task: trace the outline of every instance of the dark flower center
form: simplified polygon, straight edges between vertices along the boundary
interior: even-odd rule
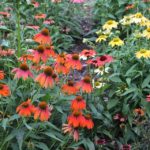
[[[43,102],[40,102],[39,105],[40,109],[45,110],[47,106],[47,104],[44,100]]]
[[[81,101],[82,100],[82,96],[77,96],[76,99],[77,101]]]
[[[85,117],[87,119],[91,119],[91,115],[90,114],[86,114]]]
[[[76,117],[77,117],[82,114],[80,113],[82,112],[76,111],[72,113],[74,114],[73,115]]]
[[[51,67],[47,67],[44,69],[44,73],[48,76],[52,76],[53,72],[53,71]]]
[[[72,57],[73,60],[79,60],[79,55],[77,54],[73,54]]]
[[[89,76],[85,76],[87,77],[84,77],[83,81],[86,83],[90,83],[91,79]]]
[[[3,85],[1,83],[0,85],[0,90],[4,89],[3,88]]]
[[[44,46],[41,45],[37,47],[37,50],[39,53],[43,53],[44,51]]]
[[[26,102],[24,102],[22,105],[23,108],[26,108],[30,105]]]
[[[25,64],[21,64],[20,67],[21,70],[25,71],[29,70],[29,67]]]
[[[74,82],[72,81],[68,81],[68,86],[73,86],[74,84]]]
[[[54,72],[54,74],[52,74],[52,78],[55,79],[57,78],[57,76]]]
[[[100,61],[104,61],[108,59],[107,58],[106,56],[101,56],[100,59]]]
[[[46,28],[45,28],[41,31],[42,35],[47,36],[49,36],[49,30]]]
[[[96,60],[91,60],[93,61],[91,62],[96,64],[98,61]]]

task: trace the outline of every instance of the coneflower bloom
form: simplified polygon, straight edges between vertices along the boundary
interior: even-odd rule
[[[81,59],[86,60],[91,57],[94,57],[96,55],[96,51],[91,49],[92,50],[85,49],[79,54],[80,58]]]
[[[149,102],[150,102],[150,94],[146,96],[146,101]]]
[[[17,107],[16,112],[21,116],[25,117],[29,117],[33,114],[31,113],[34,113],[34,109],[35,109],[34,105],[31,104],[31,100],[29,98],[28,100],[22,103]]]
[[[69,80],[66,84],[62,85],[62,90],[64,93],[69,95],[76,94],[79,90],[76,86],[76,85],[73,81]]]
[[[32,60],[33,59],[33,55],[29,54],[26,54],[22,55],[19,59],[19,61],[26,63],[28,59],[29,60]]]
[[[88,129],[92,129],[94,126],[93,119],[92,121],[91,116],[92,115],[88,114],[84,116],[85,119],[84,120],[83,127],[86,127]]]
[[[41,59],[45,64],[48,58],[47,53],[46,55],[45,47],[43,45],[39,45],[32,53],[33,53],[33,57],[32,61],[35,63],[39,63],[40,61]]]
[[[114,38],[109,42],[109,45],[113,47],[117,46],[121,46],[124,45],[124,41],[123,41],[118,37]]]
[[[0,96],[4,96],[5,97],[10,95],[11,93],[9,87],[5,84],[1,84],[0,82]]]
[[[29,25],[26,25],[26,27],[34,30],[38,30],[40,27],[36,25],[31,24],[27,24]]]
[[[22,78],[25,80],[29,77],[33,78],[33,74],[30,72],[29,68],[26,63],[22,63],[19,68],[14,68],[12,71],[12,73],[16,73],[15,74],[14,78],[19,78],[17,79]]]
[[[53,59],[56,55],[54,51],[53,46],[46,46],[45,48],[45,52],[48,57],[53,57]]]
[[[1,15],[4,17],[10,17],[10,13],[6,12],[0,12],[0,16]]]
[[[41,87],[46,88],[50,87],[51,89],[54,85],[54,80],[52,76],[53,74],[53,70],[50,66],[46,66],[48,67],[45,67],[44,72],[40,74],[36,77],[35,81],[39,83]]]
[[[4,71],[2,70],[0,70],[0,80],[3,80],[4,78]]]
[[[67,121],[68,119],[68,124],[74,127],[75,128],[79,127],[83,127],[83,122],[84,124],[85,119],[81,112],[77,111],[74,112],[70,115],[68,116]]]
[[[38,8],[39,7],[39,3],[34,0],[32,0],[32,3],[35,8]]]
[[[56,56],[56,62],[58,63],[65,64],[66,60],[66,58],[67,54],[63,53],[62,53]]]
[[[144,116],[144,110],[140,108],[136,108],[135,110],[134,108],[134,113],[140,116]]]
[[[84,3],[86,1],[84,0],[69,0],[73,3]]]
[[[131,150],[131,145],[127,144],[124,145],[123,144],[121,150]]]
[[[97,58],[99,65],[100,66],[102,66],[106,64],[107,63],[109,63],[113,61],[113,57],[109,55],[105,55],[101,56]]]
[[[42,23],[49,25],[54,24],[56,22],[52,19],[48,19],[46,20]]]
[[[76,110],[74,111],[79,110],[84,110],[86,107],[86,103],[84,99],[80,96],[78,96],[73,100],[71,102],[71,108],[73,111]]]
[[[46,14],[38,14],[33,17],[38,20],[39,19],[45,19],[46,18]]]
[[[80,61],[79,56],[78,54],[68,54],[67,56],[66,63],[66,67],[70,69],[74,69],[81,70],[82,69],[82,65]]]
[[[82,80],[78,82],[76,86],[78,87],[76,88],[82,89],[83,92],[87,93],[91,93],[93,89],[93,88],[91,84],[91,77],[87,75],[88,76],[85,76]]]
[[[52,43],[52,42],[49,31],[47,28],[44,28],[41,32],[36,34],[35,36],[34,34],[33,40],[38,43],[46,45],[45,44],[51,45]]]
[[[34,119],[37,120],[38,118],[42,121],[46,121],[50,118],[52,109],[53,109],[52,106],[48,106],[48,104],[44,101],[43,101],[39,103],[38,108],[37,106],[34,110]]]
[[[54,70],[59,74],[62,74],[67,75],[70,71],[71,70],[67,68],[64,63],[60,63],[56,62],[54,66]]]
[[[99,67],[99,63],[100,64],[98,60],[94,59],[91,59],[86,62],[86,63],[95,67]]]

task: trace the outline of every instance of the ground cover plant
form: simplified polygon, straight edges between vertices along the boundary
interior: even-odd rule
[[[150,24],[149,15],[144,12],[149,12],[149,1],[136,1],[135,10],[126,14],[127,7],[132,8],[130,2],[122,3],[118,1],[119,5],[112,1],[105,2],[108,5],[113,4],[112,11],[108,10],[105,17],[100,18],[93,12],[91,20],[99,20],[100,24],[96,21],[92,24],[95,24],[89,32],[83,28],[83,18],[88,18],[84,16],[98,9],[97,4],[101,5],[101,1],[97,1],[91,6],[91,2],[83,0],[42,0],[44,1],[26,0],[4,0],[0,6],[0,33],[1,37],[0,42],[0,150],[100,150],[113,150],[150,149],[149,141],[150,133],[149,119],[150,115],[150,48]],[[75,51],[74,47],[79,41],[85,45],[86,43],[86,48],[79,48]],[[122,5],[123,12],[118,16],[112,17],[120,9],[116,6]],[[132,1],[133,6],[135,1]]]

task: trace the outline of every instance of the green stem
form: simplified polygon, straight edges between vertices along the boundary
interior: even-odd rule
[[[17,56],[20,57],[21,53],[21,33],[20,20],[20,11],[19,10],[20,0],[17,0],[17,40],[18,42],[17,47],[18,45],[17,50]]]

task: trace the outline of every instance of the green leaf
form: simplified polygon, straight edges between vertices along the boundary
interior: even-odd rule
[[[95,147],[92,141],[88,138],[86,139],[85,140],[84,138],[83,143],[87,150],[95,150]]]
[[[114,82],[119,82],[117,83],[121,82],[122,82],[122,81],[119,76],[119,74],[114,74],[110,76],[109,79]]]
[[[118,104],[119,101],[117,100],[109,100],[107,106],[108,109],[110,109],[114,107]]]
[[[24,135],[24,130],[20,129],[18,130],[17,130],[16,134],[16,138],[19,146],[19,150],[22,150],[23,139]]]
[[[142,84],[142,88],[144,88],[148,86],[149,86],[150,80],[150,76],[149,74],[146,78],[146,80],[145,78]]]
[[[35,145],[37,148],[44,150],[49,150],[48,146],[44,143],[40,142],[36,142]]]

